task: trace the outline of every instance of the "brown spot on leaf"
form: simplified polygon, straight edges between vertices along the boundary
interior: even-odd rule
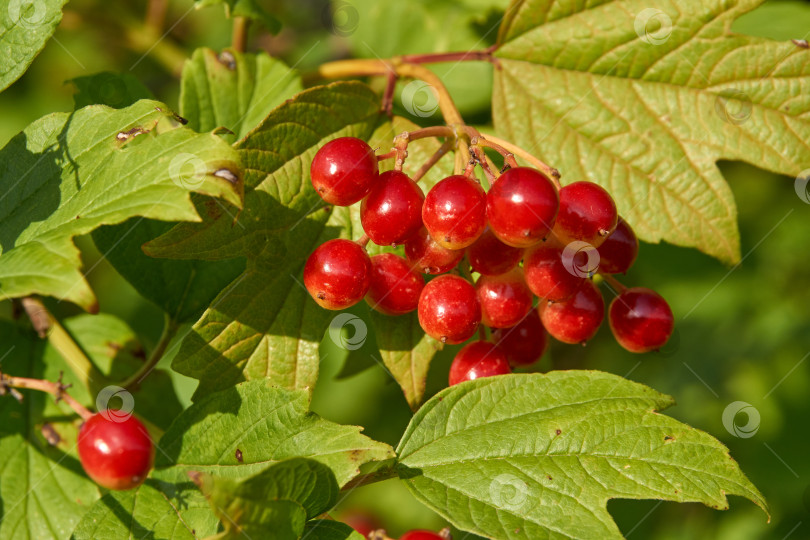
[[[234,56],[231,52],[227,51],[223,51],[217,56],[217,60],[228,69],[232,71],[236,70],[236,60]]]
[[[51,424],[46,422],[41,426],[41,432],[44,438],[45,438],[49,445],[54,446],[58,445],[61,441],[61,437],[56,431]]]
[[[239,180],[238,176],[232,171],[226,168],[221,168],[223,169],[219,169],[213,173],[213,176],[223,179],[233,184],[237,184]]]
[[[675,440],[674,439],[674,437],[668,435],[664,437],[664,441],[668,441],[667,442]]]
[[[796,45],[801,48],[808,49],[810,48],[810,44],[807,39],[793,39],[792,42]]]
[[[562,433],[561,429],[556,429],[555,433],[557,434],[555,435],[560,435]]]
[[[235,456],[236,460],[240,463],[243,463],[243,455],[240,449],[237,448],[235,452]]]

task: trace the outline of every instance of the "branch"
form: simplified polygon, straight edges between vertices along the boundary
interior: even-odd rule
[[[620,294],[625,291],[627,287],[617,280],[613,275],[602,273],[600,272],[599,274],[606,283],[607,283],[619,293],[616,294]]]
[[[243,54],[246,50],[248,38],[248,33],[250,21],[247,17],[240,16],[236,16],[233,20],[232,49]]]
[[[21,388],[42,391],[50,394],[54,396],[57,403],[61,400],[68,404],[71,408],[86,421],[94,414],[73,398],[66,391],[72,385],[64,385],[61,381],[62,377],[60,372],[60,377],[58,382],[54,382],[43,380],[29,378],[8,376],[0,371],[0,396],[10,392],[18,401],[22,401],[22,395],[12,390],[15,388]]]
[[[177,323],[171,319],[168,315],[165,315],[164,328],[161,336],[159,340],[147,361],[132,375],[119,385],[128,390],[138,385],[151,373],[162,357],[171,341],[176,334],[178,327]]]

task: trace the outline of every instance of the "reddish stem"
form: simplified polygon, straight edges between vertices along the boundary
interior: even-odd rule
[[[453,145],[452,141],[448,140],[422,165],[412,178],[414,182],[419,182],[425,175],[446,153],[452,149]]]
[[[406,55],[400,57],[403,62],[418,64],[451,62],[474,61],[486,61],[498,65],[498,61],[492,54],[495,48],[491,48],[481,51],[466,51],[439,53],[414,54]]]
[[[88,420],[94,414],[69,395],[66,391],[71,385],[64,385],[61,381],[61,373],[59,382],[54,382],[36,379],[20,377],[12,377],[0,372],[0,396],[13,388],[20,388],[36,390],[49,393],[54,396],[57,402],[61,400],[65,401],[71,408],[85,420]],[[17,393],[12,393],[19,401],[23,397]]]
[[[620,294],[628,288],[616,279],[616,278],[609,274],[599,273],[602,277],[604,281],[610,285],[613,288]]]
[[[369,236],[365,234],[364,234],[355,242],[359,245],[364,248],[365,248],[370,240]]]

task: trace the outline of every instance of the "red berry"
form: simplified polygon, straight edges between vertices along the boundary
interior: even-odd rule
[[[550,240],[527,250],[524,262],[524,268],[527,284],[532,293],[543,299],[557,302],[570,297],[580,288],[585,280],[585,274],[579,270],[583,264],[582,257],[587,256],[582,252],[572,255],[566,251],[564,258],[564,250],[555,242]]]
[[[521,321],[532,308],[533,298],[532,293],[526,285],[522,269],[518,267],[500,276],[481,276],[476,283],[476,288],[481,306],[483,324],[493,328],[505,328],[514,326]]]
[[[458,276],[446,274],[438,277],[427,283],[422,291],[418,306],[418,319],[423,330],[429,335],[445,343],[454,344],[462,343],[474,335],[481,321],[481,309],[475,288],[464,279]]]
[[[541,303],[539,310],[542,323],[551,336],[562,342],[571,344],[584,343],[595,335],[604,317],[604,301],[600,292],[592,282],[586,280],[573,296],[560,302],[545,302]]]
[[[599,264],[599,271],[609,274],[626,273],[628,269],[632,266],[637,256],[639,248],[639,242],[633,230],[626,221],[619,217],[616,228],[604,241],[598,248],[598,252],[600,257]]]
[[[154,455],[154,448],[148,432],[141,422],[131,415],[119,420],[117,411],[102,411],[94,415],[83,424],[79,432],[78,441],[78,451],[81,463],[88,476],[101,486],[113,490],[125,490],[134,488],[144,481],[152,466]]]
[[[340,206],[348,206],[359,201],[368,193],[378,176],[378,162],[373,150],[365,141],[352,137],[341,137],[328,142],[318,150],[312,162],[310,170],[312,184],[318,193],[326,202]]]
[[[618,216],[615,203],[609,193],[603,188],[597,184],[585,181],[578,181],[563,187],[559,193],[559,212],[554,228],[554,235],[561,244],[568,244],[574,241],[583,241],[597,248],[616,227]]]
[[[484,275],[499,275],[508,271],[518,264],[523,256],[523,249],[509,246],[500,241],[492,232],[490,228],[486,228],[478,239],[467,248],[466,252],[470,265],[474,271]]]
[[[636,287],[625,290],[612,301],[609,308],[609,324],[614,335],[619,344],[629,351],[639,353],[657,350],[664,346],[673,332],[674,322],[674,316],[666,300],[654,291],[646,288]]]
[[[400,537],[400,540],[446,540],[438,534],[431,531],[423,530],[413,530],[406,533]]]
[[[425,274],[439,274],[447,272],[456,266],[464,256],[464,250],[450,250],[435,242],[424,227],[405,241],[405,251],[408,261],[416,268]]]
[[[486,193],[478,183],[463,175],[453,175],[442,180],[429,191],[422,209],[422,220],[430,235],[440,244],[449,249],[462,249],[472,244],[479,237],[486,226]]]
[[[326,309],[339,310],[352,306],[363,299],[370,286],[372,267],[369,257],[365,250],[355,242],[343,239],[334,239],[326,242],[318,247],[310,256],[305,265],[303,275],[304,285],[316,302]]]
[[[523,320],[513,327],[493,330],[492,339],[499,349],[503,351],[512,366],[526,366],[534,363],[542,357],[548,345],[548,335],[540,320],[537,310],[531,310]]]
[[[421,213],[424,196],[420,187],[405,174],[399,171],[388,171],[381,174],[378,180],[363,200],[361,206],[361,221],[364,231],[376,245],[395,245],[403,242],[422,226]]]
[[[554,225],[558,210],[559,200],[557,192],[551,181],[539,171],[524,166],[508,170],[495,181],[487,194],[487,214],[492,231],[503,242],[514,247],[528,247],[541,241],[549,232]]]
[[[365,299],[372,308],[389,315],[398,315],[410,312],[417,308],[420,295],[424,285],[424,279],[421,274],[415,271],[404,258],[391,253],[385,253],[371,257],[372,269],[370,287]]]
[[[452,362],[449,377],[449,385],[452,386],[465,381],[511,373],[511,369],[505,354],[492,343],[485,341],[474,341],[461,349],[457,354]]]

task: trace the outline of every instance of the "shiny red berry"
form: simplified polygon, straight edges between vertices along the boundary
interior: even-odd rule
[[[598,330],[604,317],[604,301],[601,293],[591,281],[585,281],[575,294],[568,299],[558,302],[541,302],[539,309],[540,315],[543,325],[551,336],[562,342],[572,344],[584,343],[593,337]]]
[[[598,253],[600,257],[599,264],[599,271],[604,273],[611,274],[626,273],[635,261],[639,248],[639,242],[633,230],[626,221],[619,217],[616,228],[604,241],[598,248]]]
[[[410,312],[417,308],[420,295],[424,285],[424,279],[422,275],[413,269],[405,259],[392,253],[385,253],[371,257],[372,269],[370,287],[365,299],[372,308],[389,315],[398,315]]]
[[[563,187],[559,193],[559,211],[553,232],[556,239],[562,244],[568,244],[574,241],[583,241],[594,247],[599,247],[608,235],[616,228],[618,216],[614,200],[606,190],[594,182],[578,181]]]
[[[492,232],[490,228],[486,228],[478,239],[471,245],[466,250],[468,260],[473,270],[483,275],[500,275],[515,267],[523,257],[524,250],[507,245],[500,241]]]
[[[660,349],[666,344],[673,331],[674,325],[674,317],[670,307],[664,298],[657,293],[647,288],[638,287],[626,289],[611,302],[609,309],[609,324],[614,336],[620,345],[629,351],[639,353],[647,352]]]
[[[526,285],[522,267],[517,267],[506,273],[498,276],[481,276],[476,283],[476,288],[481,306],[483,324],[493,328],[505,328],[513,326],[520,322],[532,308],[533,298],[532,293]]]
[[[144,481],[152,466],[154,455],[154,447],[146,428],[134,416],[117,417],[118,411],[102,411],[94,415],[81,426],[78,438],[78,451],[81,463],[88,476],[101,486],[114,490],[125,490],[134,488]]]
[[[539,242],[549,233],[555,222],[559,205],[558,194],[552,182],[538,170],[525,167],[519,167],[508,170],[495,181],[487,194],[487,212],[490,228],[501,241],[513,247],[529,247]]]
[[[474,335],[481,321],[481,309],[474,286],[459,276],[446,274],[438,277],[427,283],[422,291],[418,306],[418,317],[421,327],[427,334],[444,343],[455,344],[462,343]]]
[[[533,309],[516,325],[509,328],[495,329],[492,333],[492,340],[506,356],[510,364],[514,367],[531,365],[540,359],[546,351],[549,342],[547,331],[543,326],[537,311]]]
[[[417,231],[422,226],[421,213],[424,195],[420,187],[405,174],[399,171],[388,171],[381,174],[378,180],[362,202],[360,212],[362,226],[364,231],[375,244],[383,246],[400,244]]]
[[[326,309],[337,310],[348,308],[363,299],[370,286],[372,266],[368,255],[364,249],[356,243],[345,239],[334,239],[326,242],[318,247],[310,256],[305,265],[303,275],[305,287],[316,302]]]
[[[505,354],[492,343],[485,341],[474,341],[461,349],[456,355],[451,365],[449,376],[449,385],[452,386],[465,381],[510,373],[511,369]]]
[[[340,206],[348,206],[359,201],[367,194],[378,177],[378,162],[373,150],[365,141],[352,137],[341,137],[328,142],[318,150],[312,162],[310,170],[312,185],[321,197],[328,203]]]
[[[582,252],[578,254],[566,252],[564,258],[564,249],[554,241],[550,240],[527,250],[524,261],[524,268],[527,286],[534,294],[543,299],[557,302],[570,297],[581,287],[587,274],[581,271],[581,266],[588,263],[581,259],[588,256]]]
[[[400,540],[445,540],[442,536],[434,532],[425,530],[413,530],[406,533],[400,537]]]
[[[462,249],[472,244],[481,234],[486,226],[486,194],[479,183],[463,175],[454,175],[444,179],[435,185],[427,194],[422,210],[422,220],[430,235],[440,244],[449,249]]]
[[[436,242],[423,227],[405,241],[405,251],[408,261],[416,268],[423,273],[432,275],[444,273],[454,268],[460,262],[464,255],[464,250],[449,250]]]

